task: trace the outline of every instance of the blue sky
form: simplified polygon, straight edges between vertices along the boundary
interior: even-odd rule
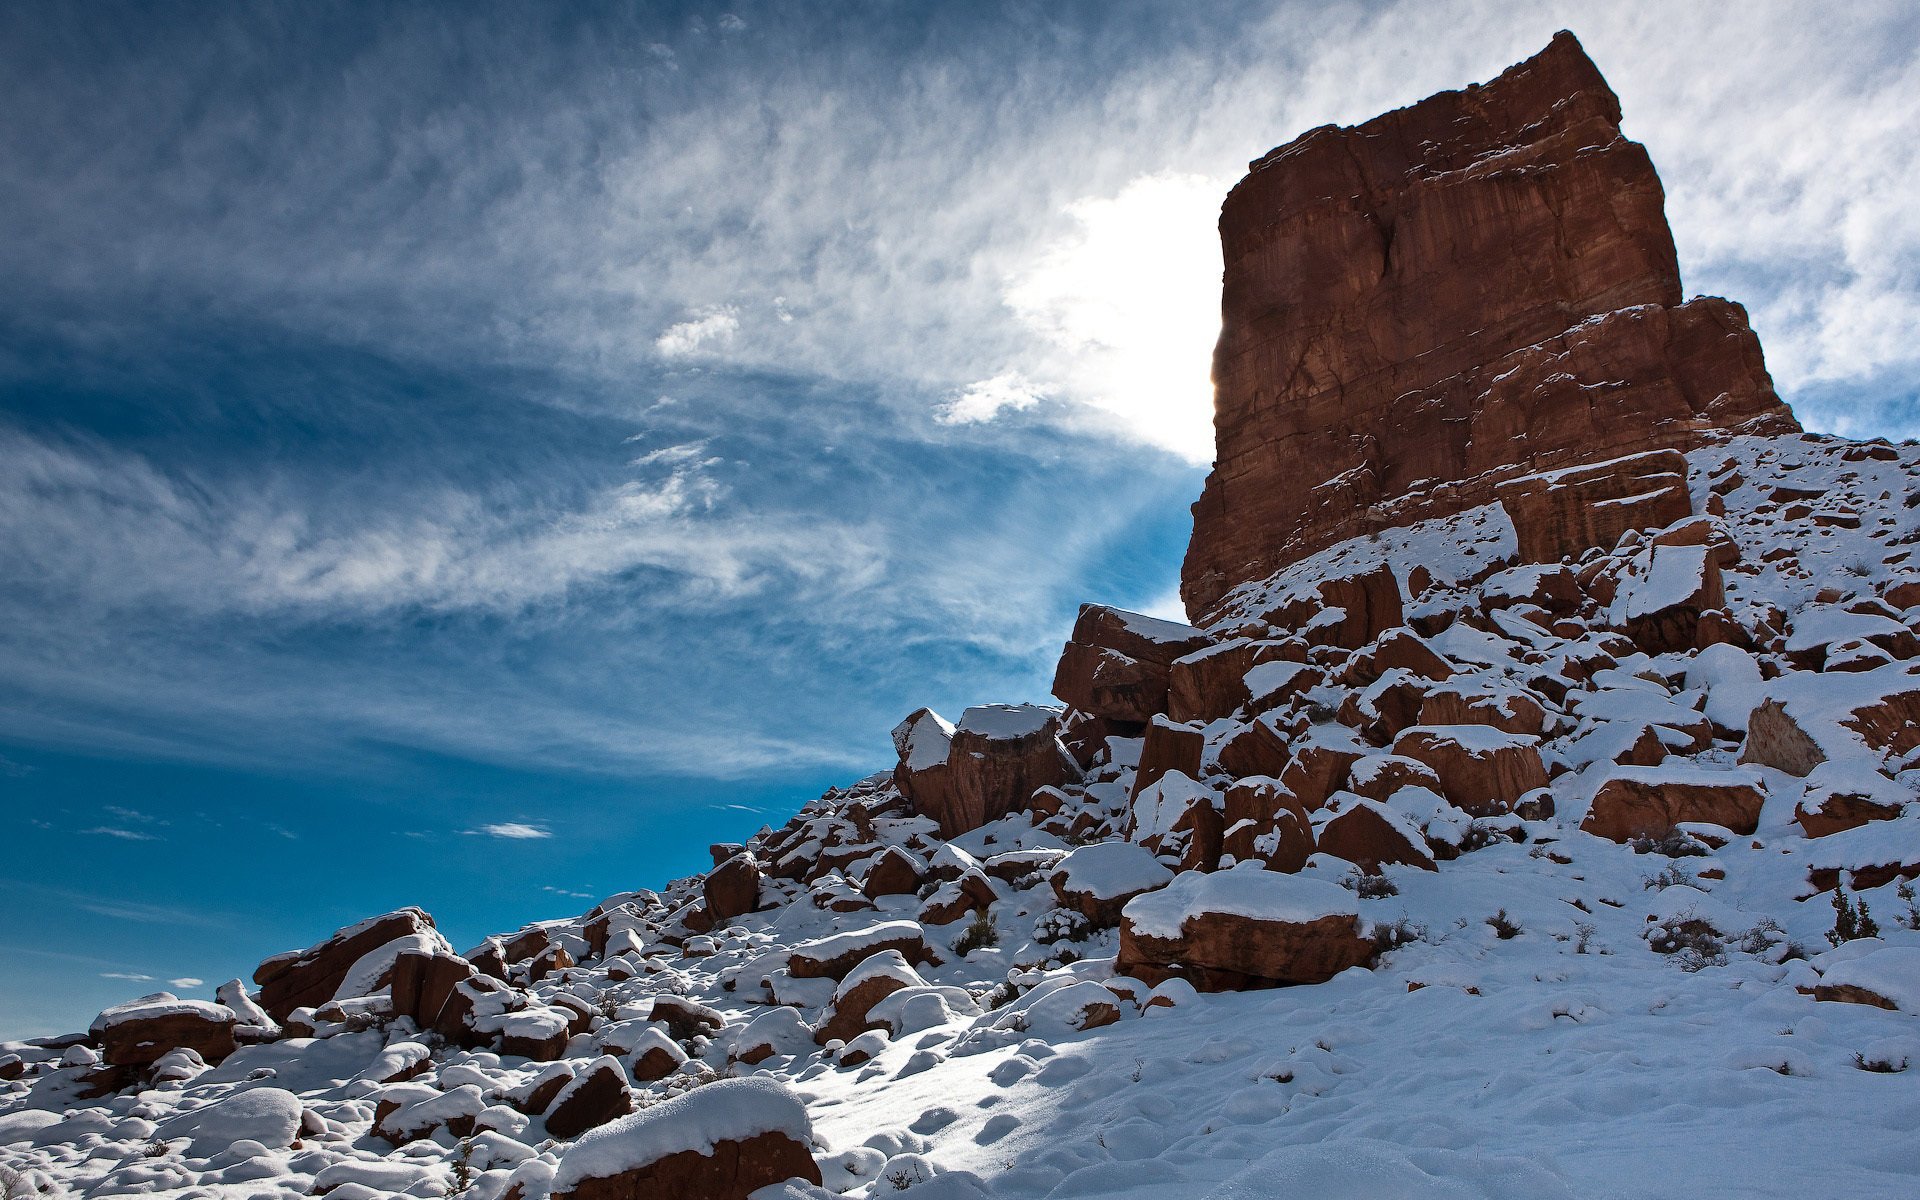
[[[1368,115],[1496,72],[1571,25],[1607,74],[1663,173],[1689,288],[1747,302],[1782,390],[1814,427],[1908,437],[1920,429],[1920,235],[1906,208],[1920,188],[1920,17],[1906,4],[1690,6],[1412,5],[875,5],[27,6],[0,12],[0,284],[0,831],[0,1037],[79,1027],[104,1003],[183,978],[192,994],[368,912],[419,902],[459,944],[703,866],[708,841],[739,839],[824,789],[889,764],[888,727],[914,706],[1041,698],[1076,604],[1089,599],[1166,610],[1210,446],[1207,368],[1219,267],[1211,222],[1246,161],[1307,127]]]

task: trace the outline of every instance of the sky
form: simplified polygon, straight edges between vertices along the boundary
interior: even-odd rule
[[[708,842],[741,839],[824,790],[891,765],[890,726],[915,707],[1045,699],[1056,652],[1083,600],[1174,614],[1178,564],[1211,448],[1208,354],[1218,326],[1217,206],[1250,159],[1316,125],[1350,122],[1495,73],[1572,27],[1608,77],[1663,176],[1687,289],[1747,303],[1779,388],[1809,427],[1860,436],[1920,434],[1920,137],[1920,8],[1886,4],[1029,4],[6,5],[0,17],[0,601],[0,1038],[79,1028],[104,1004],[162,987],[191,996],[368,913],[420,903],[458,946],[706,866]]]

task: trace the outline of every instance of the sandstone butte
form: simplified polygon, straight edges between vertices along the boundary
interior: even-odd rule
[[[1500,481],[1654,450],[1689,450],[1732,433],[1796,433],[1800,427],[1776,395],[1743,307],[1720,297],[1684,298],[1660,180],[1644,147],[1621,134],[1619,101],[1571,33],[1559,32],[1544,50],[1485,84],[1443,93],[1351,128],[1315,128],[1256,161],[1222,205],[1223,329],[1214,356],[1216,462],[1197,504],[1181,589],[1190,618],[1201,622],[1228,591],[1350,537],[1492,502]]]

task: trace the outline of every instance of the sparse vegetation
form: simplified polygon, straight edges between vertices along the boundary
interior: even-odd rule
[[[1505,909],[1501,908],[1492,916],[1485,919],[1485,923],[1494,930],[1499,940],[1509,940],[1519,937],[1524,931],[1524,927],[1510,917]]]
[[[1373,934],[1373,943],[1376,953],[1383,954],[1417,941],[1425,941],[1428,937],[1428,928],[1403,917],[1393,922],[1375,924]]]
[[[1711,966],[1724,966],[1727,962],[1726,948],[1720,932],[1708,921],[1691,910],[1665,918],[1648,932],[1647,939],[1651,948],[1658,953],[1670,956],[1684,971],[1697,972]]]
[[[1920,930],[1920,903],[1916,903],[1916,893],[1912,883],[1903,881],[1896,889],[1896,895],[1906,906],[1906,913],[1899,918],[1902,925],[1911,930]]]
[[[1910,1059],[1905,1054],[1894,1056],[1877,1054],[1871,1057],[1857,1051],[1852,1058],[1856,1068],[1866,1072],[1891,1074],[1905,1071],[1910,1066]]]
[[[963,957],[977,949],[996,946],[999,942],[999,933],[986,909],[978,909],[971,923],[954,946],[955,953]]]
[[[1643,888],[1662,891],[1671,886],[1696,886],[1697,880],[1695,876],[1677,863],[1670,863],[1657,873],[1643,878]]]
[[[1392,880],[1383,874],[1369,873],[1357,868],[1341,879],[1342,885],[1355,892],[1360,899],[1382,899],[1398,895],[1399,890]]]
[[[1574,940],[1574,953],[1583,955],[1590,953],[1592,940],[1598,930],[1594,924],[1587,922],[1576,922],[1574,926],[1575,935]]]
[[[1834,926],[1826,935],[1828,942],[1836,947],[1853,940],[1878,937],[1880,931],[1864,900],[1850,900],[1843,886],[1836,886],[1832,901],[1835,914]]]

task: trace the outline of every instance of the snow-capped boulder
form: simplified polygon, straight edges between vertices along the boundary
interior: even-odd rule
[[[788,970],[796,979],[825,978],[841,981],[858,965],[873,955],[886,950],[896,951],[909,963],[925,963],[933,960],[920,925],[910,921],[891,921],[863,929],[832,935],[802,943],[794,947],[788,958]]]
[[[752,855],[743,851],[730,858],[710,872],[703,883],[703,895],[707,913],[714,922],[723,923],[752,912],[758,907],[762,876],[759,864]]]
[[[1168,710],[1171,663],[1208,645],[1208,635],[1193,627],[1101,605],[1083,605],[1057,666],[1051,693],[1076,711],[1120,722],[1143,723]]]
[[[1035,790],[1078,778],[1078,767],[1059,739],[1059,711],[1039,705],[979,705],[966,710],[953,734],[948,757],[948,785],[943,807],[933,808],[916,793],[915,811],[938,822],[942,835],[951,838],[1024,809]]]
[[[401,948],[453,953],[434,928],[432,918],[420,908],[410,907],[367,919],[342,929],[309,949],[281,954],[263,961],[254,972],[254,981],[260,988],[258,1003],[277,1021],[283,1021],[297,1007],[320,1007],[346,990],[355,996],[364,995],[384,985]]]
[[[1124,907],[1135,897],[1166,885],[1174,874],[1143,847],[1131,842],[1105,842],[1075,848],[1049,874],[1049,882],[1061,907],[1077,912],[1096,928],[1115,926]]]
[[[416,949],[406,949],[396,955],[390,975],[390,1012],[395,1016],[409,1016],[422,1028],[432,1028],[457,984],[474,976],[474,968],[463,958],[455,954]]]
[[[654,996],[649,1016],[651,1020],[663,1024],[674,1038],[683,1041],[699,1036],[713,1036],[725,1026],[725,1017],[719,1011],[688,997],[665,993]]]
[[[884,1028],[884,1024],[870,1017],[873,1008],[890,995],[904,988],[925,986],[926,982],[896,950],[884,950],[870,956],[849,972],[839,984],[813,1036],[815,1042],[823,1046],[834,1039],[848,1044],[867,1030]]]
[[[921,864],[915,857],[897,846],[889,846],[873,859],[862,882],[861,891],[869,900],[894,895],[912,895],[919,889],[923,875]]]
[[[1379,801],[1364,799],[1352,793],[1338,793],[1315,816],[1315,844],[1317,851],[1351,862],[1369,874],[1378,874],[1385,865],[1412,866],[1431,871],[1437,869],[1421,829],[1405,815]]]
[[[1620,843],[1637,838],[1661,838],[1681,823],[1717,824],[1742,835],[1754,832],[1765,797],[1759,773],[1733,770],[1664,765],[1646,768],[1625,767],[1612,769],[1599,787],[1581,829]]]
[[[921,708],[908,716],[891,731],[898,758],[893,778],[898,789],[917,813],[937,817],[952,807],[949,760],[955,727],[931,708]]]
[[[1441,793],[1456,807],[1476,816],[1491,816],[1511,812],[1530,792],[1547,787],[1548,781],[1536,737],[1505,732],[1487,725],[1411,726],[1394,740],[1391,753],[1423,763],[1439,777]]]
[[[545,1124],[548,1132],[556,1138],[569,1139],[630,1113],[633,1105],[626,1072],[619,1060],[610,1056],[602,1056],[580,1071],[565,1085],[545,1111]]]
[[[1147,727],[1133,781],[1133,798],[1137,799],[1169,772],[1178,772],[1194,780],[1200,776],[1205,744],[1205,734],[1200,728],[1177,723],[1164,716],[1155,718]]]
[[[646,1029],[634,1042],[627,1053],[630,1075],[636,1082],[645,1083],[657,1081],[675,1073],[688,1059],[688,1055],[677,1043],[658,1027]]]
[[[1203,991],[1226,991],[1288,983],[1315,983],[1371,961],[1375,948],[1364,935],[1354,895],[1333,883],[1244,867],[1215,873],[1185,872],[1164,888],[1136,898],[1123,910],[1117,972],[1154,984],[1178,974]]]
[[[1868,672],[1790,673],[1766,684],[1766,697],[1751,713],[1740,761],[1765,765],[1805,778],[1821,763],[1836,758],[1855,763],[1904,757],[1920,746],[1920,672],[1912,663],[1892,663]]]
[[[1658,529],[1686,519],[1692,512],[1687,482],[1688,465],[1684,456],[1675,450],[1656,450],[1513,479],[1498,486],[1498,499],[1513,524],[1520,560],[1524,563],[1554,563],[1592,548],[1611,550],[1629,529]]]
[[[1863,952],[1846,956],[1832,955],[1837,960],[1824,969],[1819,981],[1812,990],[1816,1000],[1857,1003],[1908,1013],[1920,1013],[1920,948],[1912,945],[1877,945],[1870,943],[1848,943],[1869,946]]]
[[[112,1067],[145,1067],[171,1052],[182,1048],[192,1050],[208,1063],[218,1063],[235,1051],[236,1015],[224,1006],[203,1001],[177,999],[170,993],[161,992],[103,1010],[92,1023],[89,1031],[100,1047],[102,1060]]]
[[[563,1153],[551,1184],[552,1200],[648,1200],[668,1196],[679,1200],[743,1200],[756,1190],[797,1178],[818,1186],[823,1178],[811,1152],[812,1127],[801,1098],[768,1078],[719,1080],[588,1132]]]
[[[298,1097],[283,1089],[263,1085],[233,1093],[207,1106],[182,1112],[161,1123],[154,1136],[162,1141],[185,1137],[191,1139],[188,1153],[205,1158],[242,1141],[253,1141],[272,1151],[288,1148],[299,1134],[304,1110]]]

